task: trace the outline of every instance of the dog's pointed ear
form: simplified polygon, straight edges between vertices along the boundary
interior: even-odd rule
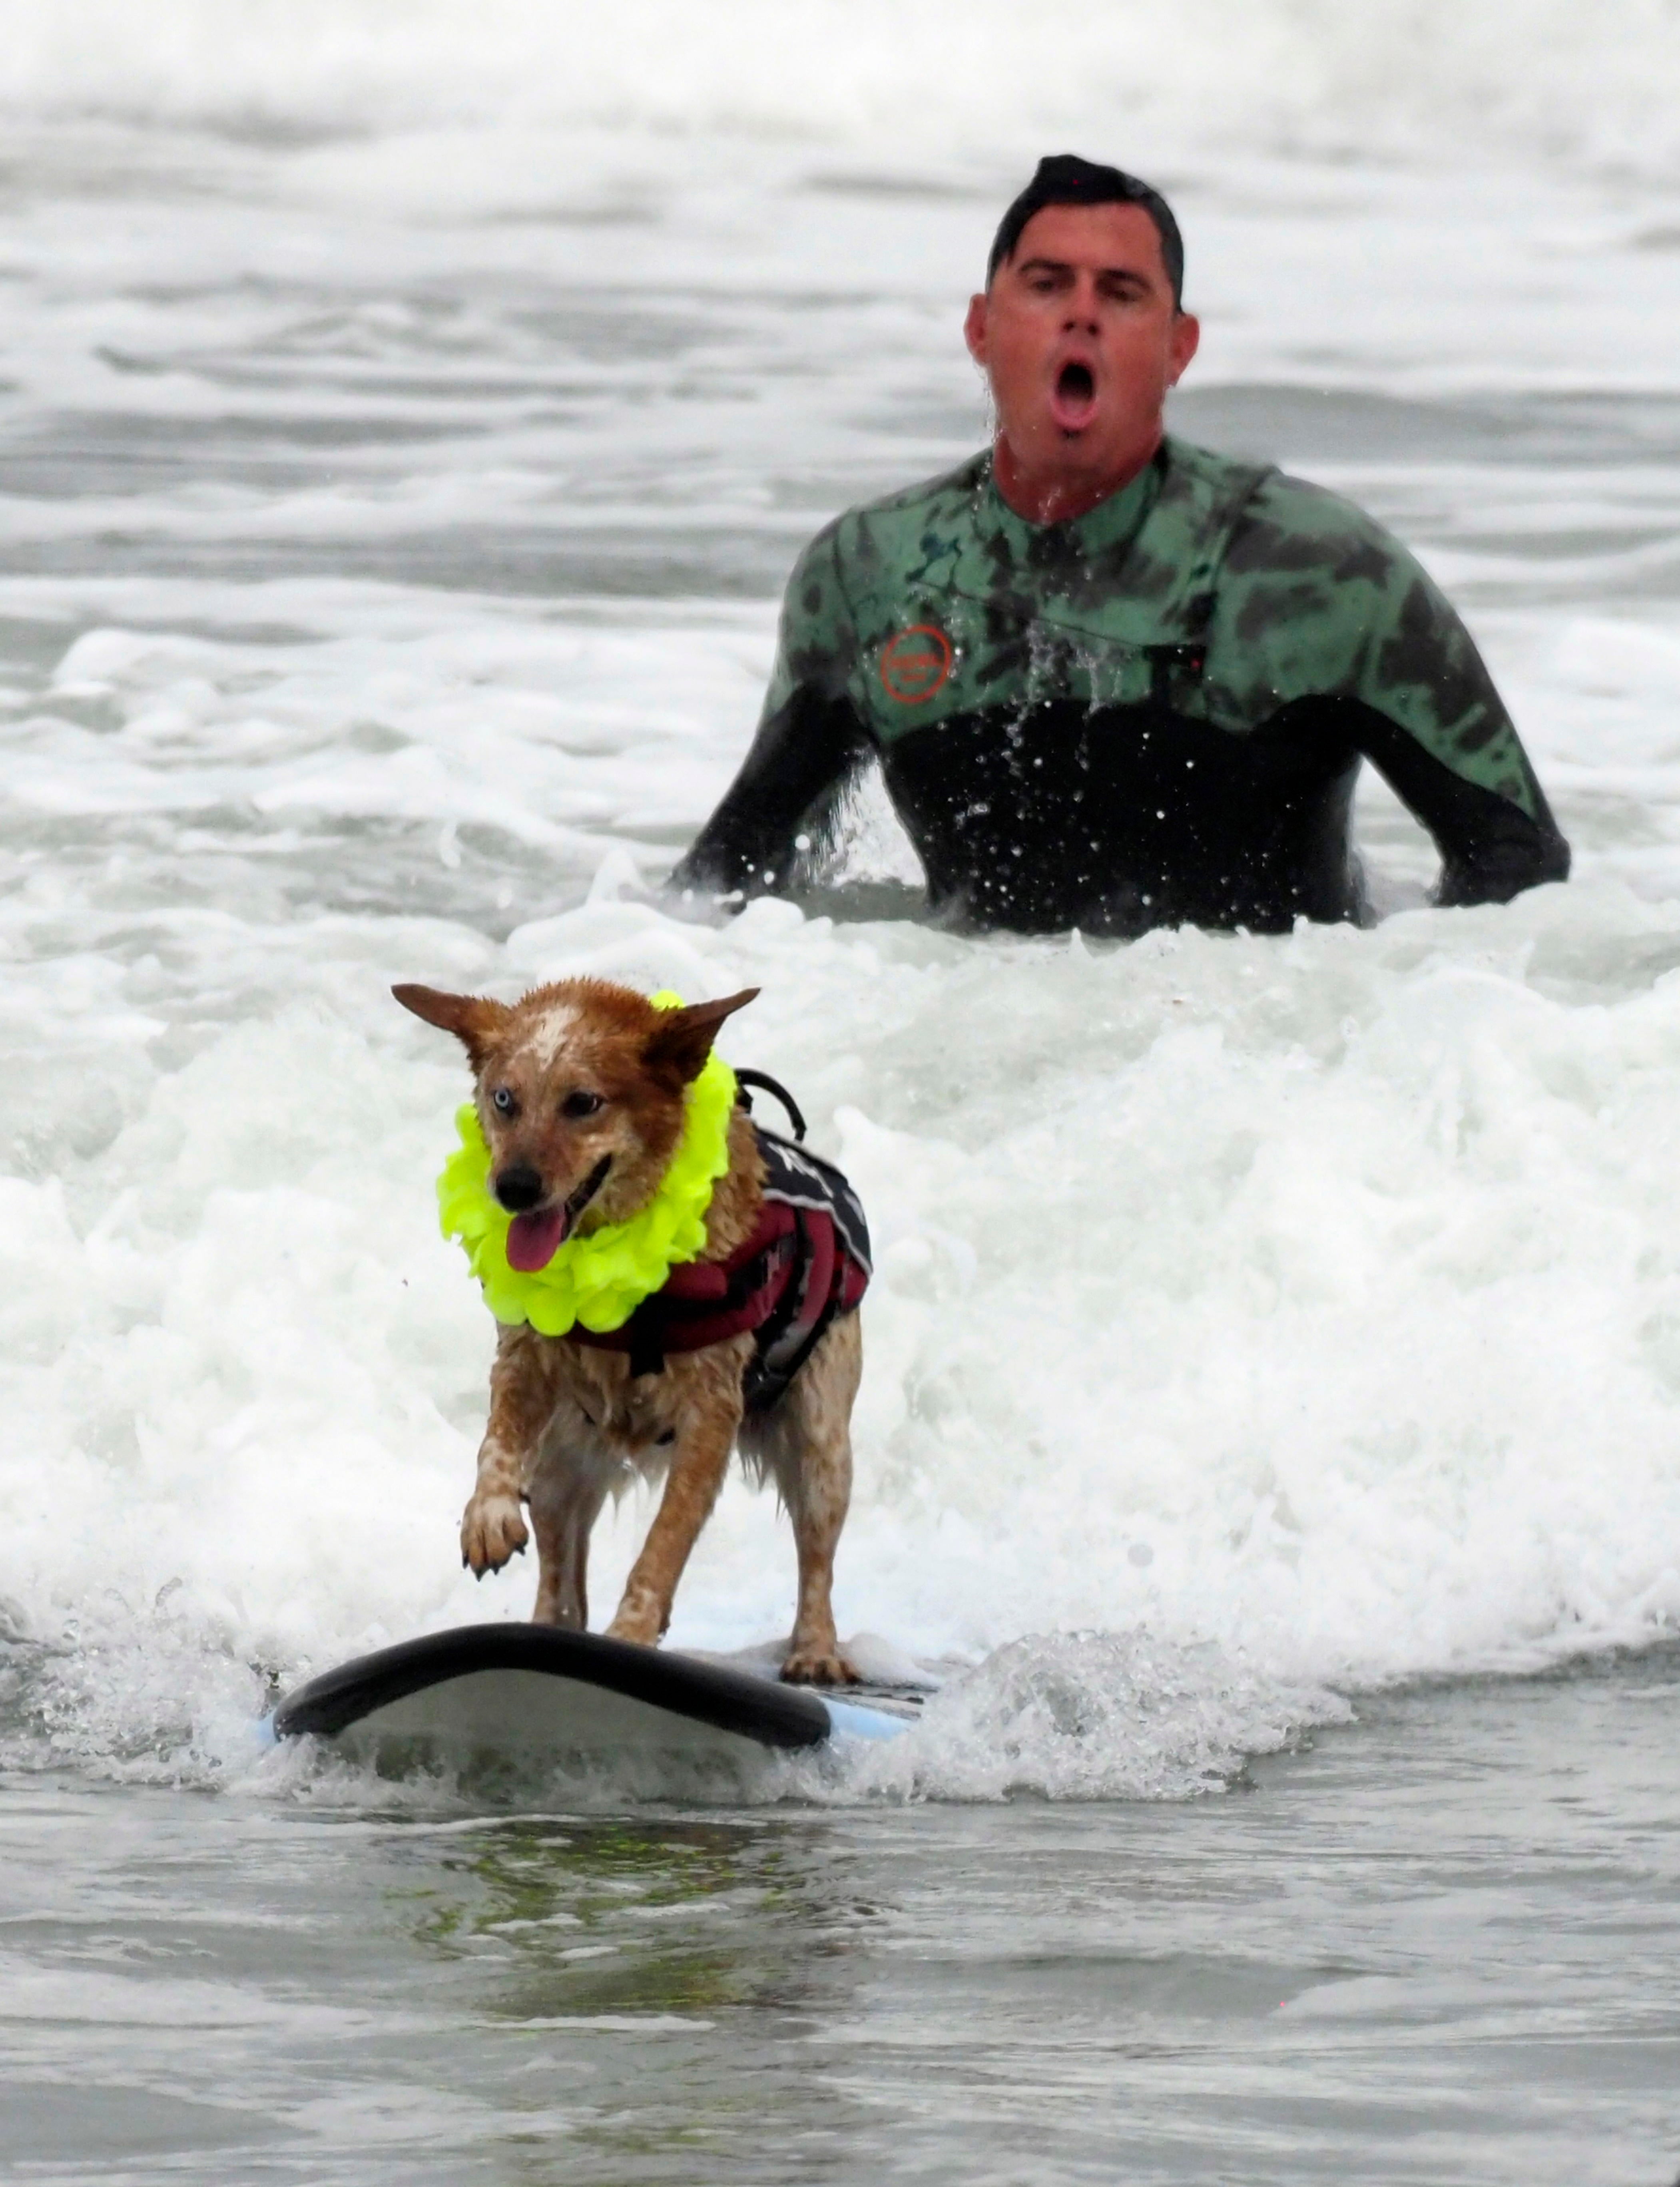
[[[391,993],[402,1006],[430,1025],[454,1034],[464,1045],[472,1067],[477,1071],[493,1037],[504,1026],[509,1013],[507,1005],[490,998],[452,994],[419,985],[406,983],[392,987]]]
[[[672,1069],[683,1082],[693,1082],[705,1066],[718,1029],[728,1016],[755,999],[760,990],[755,987],[716,1001],[660,1012],[658,1022],[645,1041],[643,1052],[644,1065],[651,1069]]]

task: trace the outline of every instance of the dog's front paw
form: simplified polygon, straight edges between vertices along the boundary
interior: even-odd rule
[[[861,1673],[837,1649],[795,1649],[784,1660],[781,1673],[783,1682],[828,1686],[860,1684]]]
[[[460,1531],[464,1563],[478,1577],[503,1567],[516,1552],[524,1551],[530,1537],[519,1498],[501,1493],[475,1495],[467,1505]]]
[[[606,1637],[647,1646],[656,1646],[662,1636],[665,1622],[657,1601],[634,1588],[627,1590],[606,1631]]]

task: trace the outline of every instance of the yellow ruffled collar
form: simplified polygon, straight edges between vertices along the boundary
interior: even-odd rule
[[[716,1181],[728,1168],[728,1132],[736,1096],[736,1077],[715,1052],[687,1090],[684,1131],[677,1150],[651,1200],[626,1220],[565,1240],[542,1270],[525,1273],[511,1268],[505,1249],[512,1217],[489,1191],[490,1154],[473,1104],[464,1104],[455,1117],[461,1145],[448,1157],[437,1180],[442,1234],[458,1239],[495,1319],[507,1325],[527,1324],[545,1335],[564,1336],[577,1324],[597,1334],[620,1329],[641,1302],[662,1286],[673,1266],[695,1259],[705,1242],[705,1217]],[[680,1007],[677,996],[664,991],[650,998],[658,1008]]]

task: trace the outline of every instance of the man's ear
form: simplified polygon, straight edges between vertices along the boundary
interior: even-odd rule
[[[659,1020],[643,1044],[643,1059],[647,1068],[673,1070],[683,1082],[692,1082],[704,1068],[719,1027],[728,1016],[756,998],[760,991],[755,987],[720,1000],[660,1012]]]
[[[477,1071],[492,1040],[504,1026],[510,1013],[505,1004],[492,999],[447,993],[419,985],[404,983],[391,987],[393,997],[406,1009],[430,1024],[456,1035],[463,1043],[474,1071]]]
[[[971,357],[984,369],[987,364],[986,345],[988,325],[988,299],[986,294],[976,293],[971,296],[964,323],[964,340]]]

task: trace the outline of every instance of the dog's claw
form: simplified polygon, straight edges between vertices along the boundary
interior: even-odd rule
[[[860,1673],[847,1658],[836,1650],[801,1650],[789,1656],[782,1667],[781,1677],[784,1683],[824,1686],[839,1686],[862,1683]]]
[[[464,1560],[478,1577],[503,1566],[515,1552],[524,1549],[530,1537],[518,1497],[503,1493],[475,1494],[468,1505],[462,1522],[461,1540]]]

